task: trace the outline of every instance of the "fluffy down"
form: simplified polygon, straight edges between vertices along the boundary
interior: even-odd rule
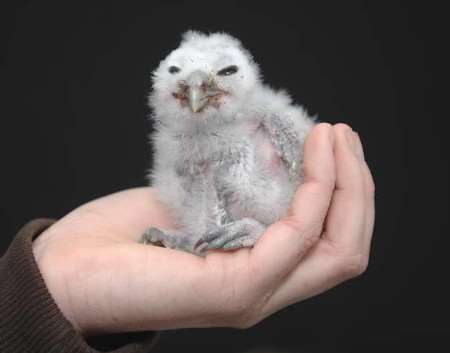
[[[209,249],[229,250],[253,245],[268,226],[286,214],[295,190],[301,182],[302,145],[314,122],[301,107],[294,104],[286,92],[274,90],[262,83],[258,66],[251,55],[236,38],[224,33],[205,34],[193,31],[184,34],[180,46],[169,54],[153,73],[153,89],[149,98],[156,130],[152,137],[154,152],[154,166],[150,176],[151,184],[156,190],[160,201],[168,207],[176,224],[177,229],[163,229],[149,228],[142,237],[143,243],[161,243],[165,246],[202,255]]]

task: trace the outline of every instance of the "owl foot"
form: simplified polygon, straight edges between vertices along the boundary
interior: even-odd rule
[[[154,227],[151,227],[145,231],[141,238],[140,242],[144,244],[149,244],[162,246],[170,248],[174,248],[177,242],[176,236],[167,232]]]
[[[225,250],[230,250],[245,247],[252,247],[254,244],[264,231],[267,228],[262,224],[254,219],[248,218],[243,218],[243,219],[226,224],[215,230],[206,234],[203,239],[207,244],[207,249],[217,249],[221,248]]]
[[[177,231],[172,231],[162,230],[154,227],[150,227],[152,228],[147,229],[140,239],[140,243],[166,247],[167,248],[182,250],[188,252],[198,255],[203,255],[208,245],[201,240],[196,243],[191,242],[192,238],[191,236],[179,234]]]

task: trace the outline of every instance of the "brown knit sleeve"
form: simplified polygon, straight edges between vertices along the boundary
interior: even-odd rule
[[[53,353],[89,353],[100,352],[129,353],[149,352],[157,337],[155,332],[131,333],[96,337],[88,341],[75,330],[59,309],[50,294],[40,273],[32,251],[32,240],[52,224],[54,220],[44,219],[38,219],[28,223],[21,229],[0,261],[0,353]]]

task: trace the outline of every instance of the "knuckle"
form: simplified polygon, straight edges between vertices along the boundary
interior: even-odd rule
[[[341,259],[338,267],[337,268],[340,275],[345,279],[350,279],[361,275],[367,270],[368,264],[368,256],[364,255],[356,255],[354,256],[346,257]]]
[[[335,180],[332,176],[328,178],[324,176],[322,180],[313,182],[310,182],[307,187],[309,188],[307,190],[311,197],[312,198],[321,200],[327,198],[327,200],[330,196],[330,193],[334,190],[335,186]]]
[[[376,189],[374,181],[372,179],[367,182],[367,191],[370,197],[374,197],[375,195]]]
[[[324,176],[320,183],[321,185],[320,184],[323,193],[328,193],[333,191],[335,187],[336,183],[336,180],[335,175],[332,175],[328,176]]]
[[[304,228],[304,230],[302,234],[304,238],[304,241],[303,248],[307,250],[317,243],[323,231],[323,223],[316,220],[317,221],[311,222],[310,222],[309,226]]]
[[[258,321],[252,316],[254,315],[241,314],[241,315],[237,317],[234,323],[233,327],[237,329],[246,329],[250,328],[255,325]]]
[[[247,329],[257,324],[267,315],[266,310],[266,306],[271,296],[270,292],[265,295],[260,295],[248,301],[244,308],[240,307],[235,307],[235,311],[233,317],[234,321],[233,327],[239,329]]]
[[[325,175],[325,174],[320,176],[320,178],[318,177],[313,180],[309,180],[308,183],[307,188],[310,193],[318,196],[326,194],[333,190],[335,187],[336,178],[334,174]],[[310,166],[306,165],[305,166],[306,168],[310,168]]]
[[[294,214],[292,214],[280,221],[279,224],[286,228],[285,234],[292,234],[296,236],[300,235],[304,237],[305,240],[304,245],[309,247],[309,246],[314,244],[319,238],[322,232],[323,228],[323,224],[320,220],[316,220],[309,222],[304,222],[297,220]]]
[[[248,297],[240,296],[242,297],[235,297],[233,301],[228,306],[226,317],[227,322],[234,328],[244,329],[248,328],[252,326],[257,322],[256,317],[256,306],[253,300]]]
[[[289,216],[281,220],[276,224],[281,227],[281,234],[295,234],[295,235],[299,234],[303,232],[304,226],[301,221],[296,219],[295,215],[293,210],[289,210],[290,214]]]
[[[323,227],[321,226],[316,228],[309,234],[305,235],[303,246],[303,251],[302,256],[305,251],[306,251],[312,248],[320,239],[320,235],[321,237]]]

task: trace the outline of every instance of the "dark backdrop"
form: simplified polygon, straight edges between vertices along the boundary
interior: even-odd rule
[[[242,40],[260,64],[266,80],[273,86],[286,88],[296,100],[323,121],[348,123],[361,135],[377,186],[377,217],[370,268],[363,276],[315,298],[283,310],[251,329],[243,331],[223,329],[182,330],[163,333],[158,352],[177,352],[187,348],[200,352],[239,352],[265,346],[285,347],[304,352],[389,352],[437,347],[450,332],[448,297],[448,249],[443,242],[449,235],[448,212],[448,166],[446,122],[449,116],[438,109],[436,81],[439,75],[439,47],[448,45],[439,10],[430,4],[414,7],[408,2],[392,2],[385,7],[375,2],[273,2],[269,4],[211,0],[204,2],[96,2],[18,1],[8,7],[1,5],[0,98],[0,188],[0,254],[5,250],[15,233],[26,221],[38,217],[59,217],[86,201],[118,190],[146,184],[145,173],[151,166],[151,150],[146,140],[151,127],[146,99],[150,86],[150,74],[162,58],[177,46],[181,33],[187,29],[228,31]]]

